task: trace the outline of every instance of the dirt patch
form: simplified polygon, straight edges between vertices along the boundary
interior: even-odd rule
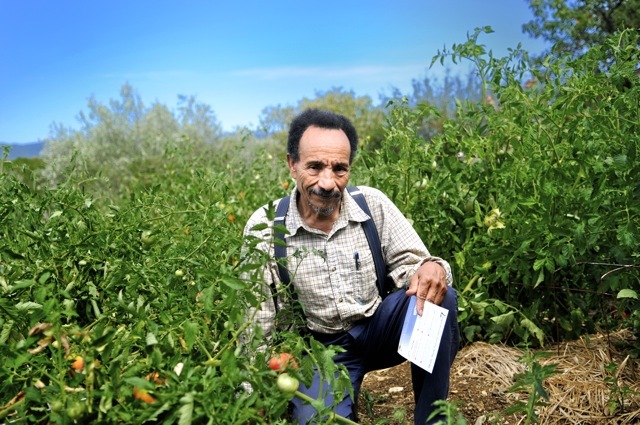
[[[559,372],[544,381],[544,387],[549,395],[547,406],[539,409],[537,413],[541,424],[640,424],[640,361],[629,358],[623,350],[617,348],[620,343],[629,342],[634,338],[628,330],[615,333],[589,336],[553,347],[547,347],[548,357],[538,358],[537,362],[542,366],[556,364]],[[525,371],[522,351],[511,347],[481,343],[475,343],[465,347],[459,352],[452,369],[450,401],[455,401],[469,425],[496,424],[524,424],[526,419],[523,414],[505,415],[502,410],[519,401],[527,403],[528,393],[513,393],[506,390],[513,384],[513,376]],[[373,372],[365,376],[359,407],[360,423],[365,424],[413,424],[413,395],[411,384],[409,362],[396,367]],[[615,370],[607,367],[612,361],[616,366]]]

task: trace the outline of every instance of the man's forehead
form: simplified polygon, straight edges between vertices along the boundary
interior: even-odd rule
[[[318,148],[310,147],[307,149],[300,149],[300,159],[306,163],[320,163],[333,165],[338,164],[348,164],[349,160],[349,149],[329,149],[324,146],[319,146]]]
[[[309,155],[325,158],[347,155],[348,156],[350,152],[350,144],[346,135],[342,130],[328,129],[322,129],[315,127],[310,127],[303,135],[300,141],[299,148],[300,152]]]

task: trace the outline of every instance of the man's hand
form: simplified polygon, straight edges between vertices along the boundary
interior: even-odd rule
[[[446,273],[443,267],[436,263],[428,261],[418,268],[416,272],[411,278],[409,288],[406,292],[406,296],[417,295],[416,309],[419,315],[422,315],[424,303],[426,301],[440,305],[443,301],[448,288],[446,281]]]

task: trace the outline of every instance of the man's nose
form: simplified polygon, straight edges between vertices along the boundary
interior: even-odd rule
[[[327,190],[333,190],[335,187],[335,175],[331,169],[324,169],[320,174],[318,184],[322,189]]]

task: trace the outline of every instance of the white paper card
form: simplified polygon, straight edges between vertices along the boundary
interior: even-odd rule
[[[416,295],[411,297],[404,323],[398,349],[398,353],[411,362],[431,373],[432,373],[439,347],[441,338],[446,322],[448,310],[432,303],[425,302],[422,316],[418,316],[416,308]]]

